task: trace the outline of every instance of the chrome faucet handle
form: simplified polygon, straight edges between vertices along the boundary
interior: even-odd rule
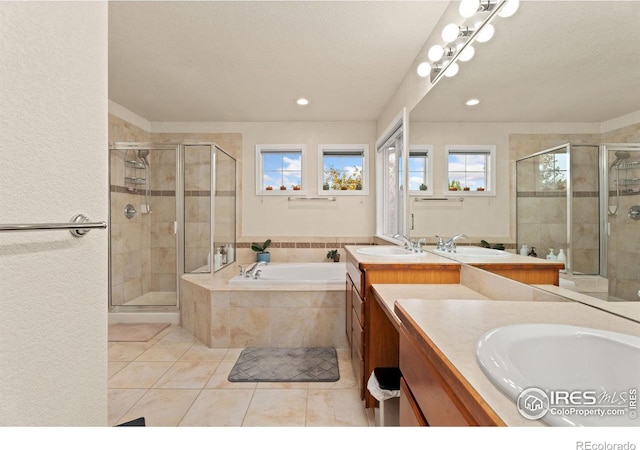
[[[239,275],[243,277],[246,276],[246,272],[245,268],[241,265],[238,265],[238,266],[240,270],[240,271]]]
[[[417,240],[416,245],[416,251],[421,253],[425,251],[422,248],[422,246],[426,244],[426,239],[422,238],[421,238]]]
[[[253,278],[256,279],[260,279],[261,271],[262,270],[258,270],[253,274]]]
[[[443,238],[437,235],[436,234],[437,241],[436,248],[439,250],[445,250],[445,243]]]

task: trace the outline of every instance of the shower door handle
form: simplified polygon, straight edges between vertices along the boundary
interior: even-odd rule
[[[628,214],[628,218],[634,220],[640,220],[640,205],[634,205],[629,209]]]

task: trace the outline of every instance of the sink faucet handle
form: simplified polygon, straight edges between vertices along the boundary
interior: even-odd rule
[[[444,239],[440,236],[436,235],[437,241],[436,248],[439,250],[444,250],[445,246],[445,244]]]

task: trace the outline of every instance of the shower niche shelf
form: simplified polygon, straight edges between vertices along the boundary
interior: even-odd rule
[[[136,169],[145,169],[145,167],[143,163],[138,161],[130,160],[126,160],[125,163],[126,167],[128,167]]]

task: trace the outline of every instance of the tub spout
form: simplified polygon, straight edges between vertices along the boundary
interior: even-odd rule
[[[255,263],[250,267],[250,268],[245,271],[245,277],[257,278],[256,277],[256,273],[255,273],[257,268],[262,265],[266,265],[267,263],[263,261],[259,261]]]

